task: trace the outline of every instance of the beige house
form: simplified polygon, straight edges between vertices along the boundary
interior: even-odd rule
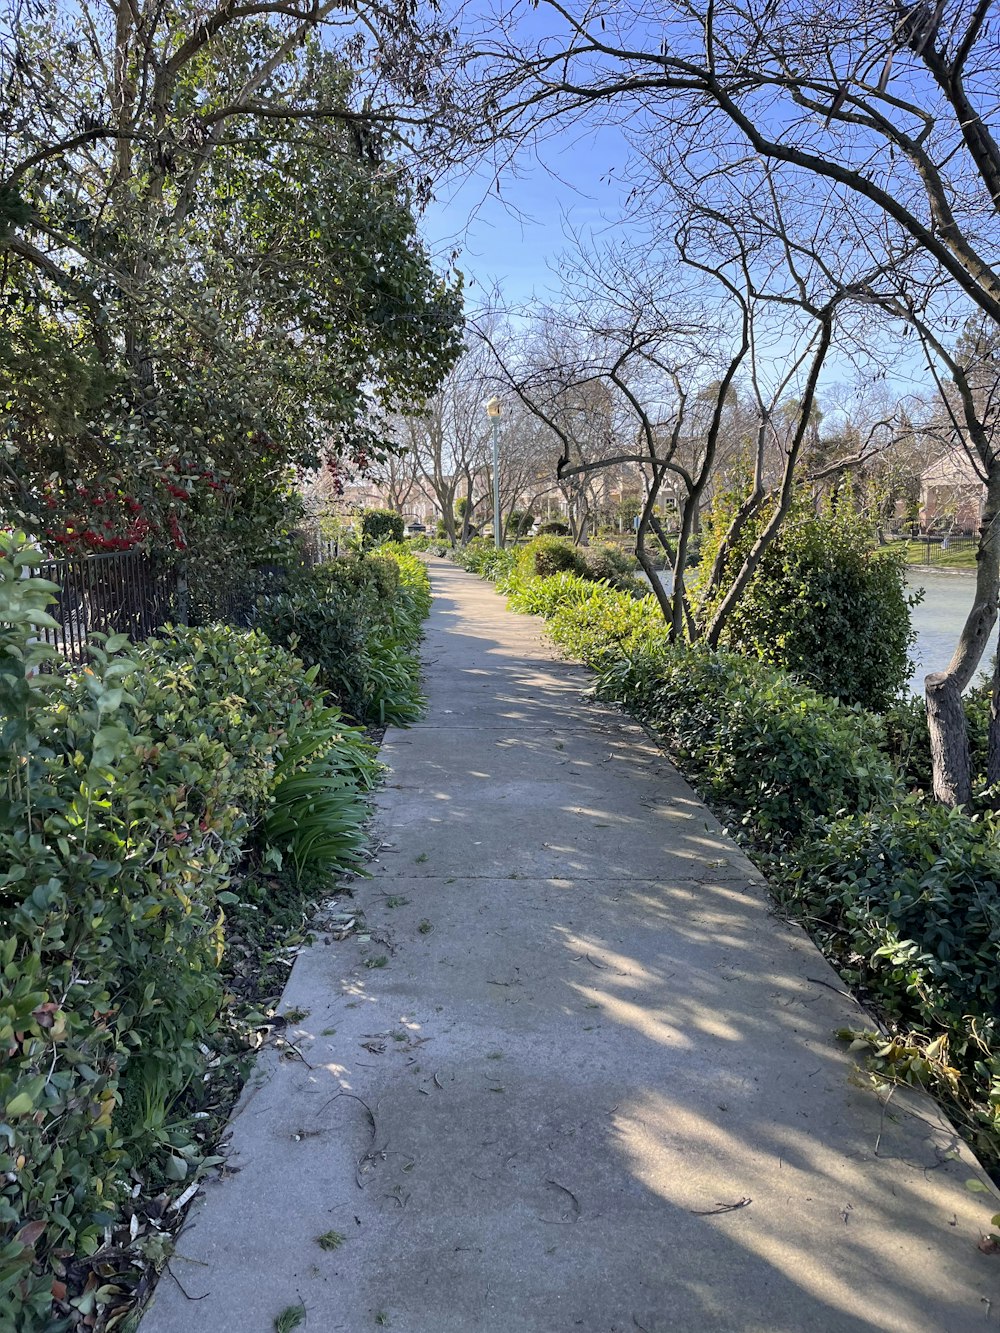
[[[934,528],[973,533],[980,527],[986,492],[985,484],[965,449],[954,448],[923,470],[920,476],[920,525],[924,532]]]

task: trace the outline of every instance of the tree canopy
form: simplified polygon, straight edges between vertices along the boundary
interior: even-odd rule
[[[417,107],[446,34],[417,24],[404,4],[363,12],[321,3],[229,5],[193,0],[180,7],[150,0],[127,6],[86,0],[71,9],[48,3],[13,10],[0,37],[4,73],[0,106],[0,399],[3,409],[1,518],[69,549],[115,549],[143,543],[171,550],[221,536],[238,515],[244,547],[253,516],[264,533],[278,523],[291,469],[345,456],[357,467],[389,447],[384,420],[431,394],[458,352],[461,321],[460,282],[437,275],[414,225],[434,138]]]

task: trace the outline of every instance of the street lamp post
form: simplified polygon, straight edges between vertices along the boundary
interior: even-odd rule
[[[494,396],[488,400],[485,406],[492,428],[493,503],[494,547],[499,550],[502,544],[501,537],[500,490],[499,481],[499,429],[502,406],[500,400]]]

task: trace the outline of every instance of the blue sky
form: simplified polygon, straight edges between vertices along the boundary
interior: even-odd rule
[[[590,125],[580,118],[563,129],[552,129],[536,151],[523,150],[499,172],[499,194],[496,188],[497,171],[490,161],[440,182],[436,199],[421,218],[420,230],[442,269],[457,249],[457,266],[465,276],[466,309],[472,315],[485,306],[498,304],[513,312],[526,312],[534,296],[544,302],[557,302],[561,284],[554,265],[573,246],[567,229],[574,229],[589,239],[607,239],[624,229],[631,183],[625,183],[630,150],[620,127],[601,121],[606,111],[597,110]],[[912,344],[899,346],[891,377],[900,395],[927,387],[924,365]],[[529,39],[542,39],[555,22],[550,11],[543,8],[518,12],[518,32]],[[833,351],[824,374],[825,385],[865,378],[865,371]],[[772,352],[777,373],[790,348],[779,340]]]
[[[465,276],[468,309],[480,308],[498,288],[505,306],[522,307],[534,296],[554,295],[558,290],[558,277],[548,268],[568,246],[566,225],[588,232],[603,232],[620,218],[627,190],[618,179],[627,151],[620,130],[610,126],[584,127],[579,124],[545,142],[542,160],[526,151],[500,172],[500,193],[496,192],[494,167],[488,164],[443,182],[421,222],[421,230],[434,256],[444,262],[455,247],[461,251],[457,264]]]

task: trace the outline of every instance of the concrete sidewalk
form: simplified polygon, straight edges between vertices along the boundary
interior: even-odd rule
[[[584,697],[586,673],[559,660],[534,620],[509,614],[492,588],[445,562],[431,562],[435,601],[424,649],[430,709],[421,725],[387,734],[382,757],[392,768],[377,808],[383,846],[372,880],[354,886],[372,939],[317,944],[298,958],[282,1007],[308,1011],[292,1032],[306,1063],[265,1053],[235,1115],[230,1174],[197,1203],[170,1266],[184,1289],[164,1275],[140,1333],[252,1333],[301,1300],[313,1333],[389,1328],[399,1333],[660,1333],[664,1330],[990,1330],[1000,1317],[1000,1260],[977,1250],[978,1232],[998,1205],[964,1185],[978,1170],[928,1103],[895,1095],[887,1110],[857,1082],[834,1030],[865,1019],[804,935],[770,917],[759,876],[640,728]],[[334,1230],[344,1241],[328,1252],[315,1239]]]

